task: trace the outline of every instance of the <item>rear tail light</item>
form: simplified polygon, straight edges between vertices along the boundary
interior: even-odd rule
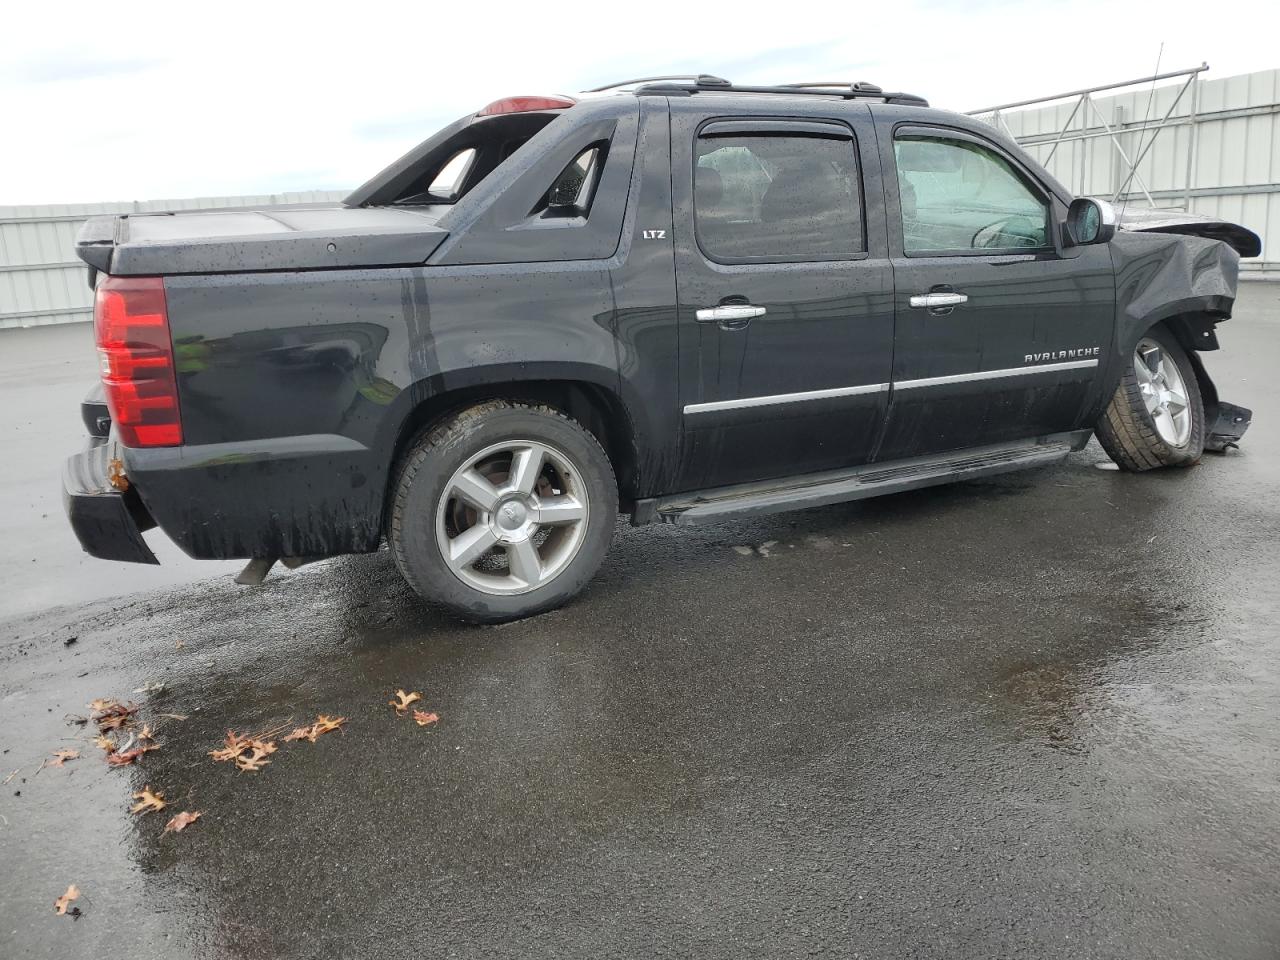
[[[107,277],[100,282],[95,294],[94,323],[106,400],[121,443],[131,447],[160,447],[181,445],[182,437],[173,355],[163,280],[157,277]]]
[[[575,105],[577,101],[573,98],[560,96],[515,96],[494,101],[481,110],[477,115],[481,117],[505,114],[561,109],[565,109]]]

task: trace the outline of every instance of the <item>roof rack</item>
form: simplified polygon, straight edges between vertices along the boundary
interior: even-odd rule
[[[666,81],[691,80],[699,84],[729,86],[729,81],[707,74],[681,74],[677,75],[654,76],[644,77],[607,84],[596,88],[592,88],[584,92],[597,93],[620,88],[655,82]]]
[[[903,92],[885,92],[877,85],[865,82],[825,81],[767,86],[749,85],[736,85],[725,79],[707,74],[641,78],[603,86],[587,92],[601,92],[622,87],[635,87],[635,95],[668,95],[673,94],[690,95],[708,92],[818,96],[848,99],[877,99],[892,104],[927,107],[929,101],[916,95]]]

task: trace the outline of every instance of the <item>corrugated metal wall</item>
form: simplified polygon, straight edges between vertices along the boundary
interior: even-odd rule
[[[1065,140],[1053,151],[1055,141],[1072,114],[1074,99],[1047,107],[1001,112],[1003,124],[1031,153],[1076,194],[1108,198],[1121,189],[1121,200],[1130,205],[1151,206],[1138,181],[1144,183],[1156,206],[1183,209],[1240,223],[1257,232],[1263,239],[1262,257],[1242,262],[1242,272],[1280,272],[1280,69],[1217,79],[1205,73],[1172,110],[1169,127],[1144,133],[1132,127],[1158,121],[1170,110],[1182,83],[1154,87],[1140,86],[1119,94],[1092,99],[1131,160],[1151,144],[1134,177],[1097,116],[1083,109],[1071,122],[1068,135],[1089,139]],[[1194,102],[1196,122],[1193,135],[1190,119]]]
[[[0,206],[0,328],[73,322],[91,320],[92,294],[87,286],[87,267],[73,255],[74,239],[85,219],[100,215],[337,201],[346,195],[346,191],[288,193],[271,195],[68,205]]]

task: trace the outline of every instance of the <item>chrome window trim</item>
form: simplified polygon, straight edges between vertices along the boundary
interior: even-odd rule
[[[1029,365],[1015,368],[1007,368],[901,381],[895,381],[893,385],[894,389],[909,389],[959,383],[1022,376],[1050,372],[1084,369],[1098,366],[1098,358],[1093,359]]]
[[[775,395],[750,397],[730,400],[688,404],[682,409],[685,415],[756,407],[869,394],[883,392],[889,390],[889,383],[879,383]]]

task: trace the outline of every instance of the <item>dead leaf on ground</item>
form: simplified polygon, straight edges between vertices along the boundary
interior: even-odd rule
[[[130,812],[134,814],[163,810],[167,805],[162,793],[152,791],[149,785],[144,787],[143,791],[133,793],[132,798],[139,801],[130,808]]]
[[[131,703],[123,704],[111,699],[98,699],[90,702],[89,707],[93,712],[92,720],[97,724],[100,731],[105,731],[118,729],[129,723],[138,710],[138,705]]]
[[[173,832],[175,833],[180,832],[203,815],[199,812],[191,812],[183,811],[171,818],[164,829],[165,833]]]
[[[398,689],[395,694],[396,699],[388,702],[395,710],[397,714],[404,715],[411,704],[422,699],[422,695],[419,692],[407,693],[402,689]]]
[[[66,915],[72,902],[79,898],[80,894],[77,885],[71,884],[68,887],[66,892],[55,900],[55,909],[58,915]],[[79,914],[78,908],[73,908],[73,915]]]
[[[48,766],[58,767],[62,767],[66,761],[75,759],[80,756],[79,751],[66,749],[56,751],[53,755],[54,759],[46,761]]]
[[[256,745],[252,746],[250,752],[236,757],[235,764],[238,769],[251,772],[260,770],[271,761],[264,758],[276,749],[273,743],[260,744],[255,741]]]
[[[423,727],[435,724],[440,720],[439,715],[434,712],[428,712],[414,709],[413,718],[418,725]]]
[[[104,734],[98,734],[93,741],[94,745],[108,754],[116,753],[117,745],[113,739]]]
[[[128,750],[118,750],[107,755],[105,759],[108,765],[116,767],[132,765],[148,752],[155,748],[139,746]]]
[[[345,717],[332,718],[325,715],[318,715],[317,720],[309,726],[296,728],[282,739],[286,742],[293,742],[305,739],[314,744],[319,736],[340,728],[346,721]]]

